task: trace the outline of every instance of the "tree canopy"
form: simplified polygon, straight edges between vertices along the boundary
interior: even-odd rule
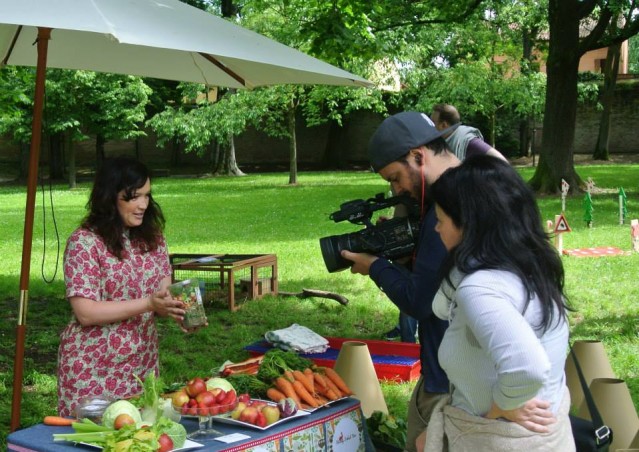
[[[301,118],[306,126],[328,123],[332,132],[338,131],[353,111],[365,110],[383,113],[413,109],[429,112],[434,103],[451,103],[461,111],[463,120],[479,126],[492,144],[507,154],[526,151],[529,144],[512,144],[512,129],[520,128],[520,143],[530,139],[530,129],[536,121],[543,120],[543,136],[539,164],[531,183],[538,191],[557,191],[562,177],[575,189],[580,183],[572,162],[578,92],[577,70],[580,57],[588,50],[613,46],[635,35],[639,30],[639,12],[633,1],[625,0],[421,0],[336,0],[329,2],[287,0],[181,0],[326,61],[375,81],[381,88],[372,90],[322,86],[272,87],[239,92],[220,90],[215,102],[184,102],[211,87],[117,76],[82,72],[49,71],[47,107],[44,114],[48,134],[72,133],[75,140],[90,133],[104,140],[138,136],[145,121],[157,132],[161,143],[180,142],[187,152],[213,152],[220,158],[220,147],[232,146],[233,137],[252,127],[291,142],[290,158],[292,179],[296,160],[295,123]],[[29,130],[31,69],[4,68],[0,73],[0,132],[8,133],[18,141],[27,141]],[[329,138],[325,158],[328,167],[338,167],[341,157]],[[547,77],[538,71],[541,58],[547,61]],[[83,93],[74,99],[69,92]]]

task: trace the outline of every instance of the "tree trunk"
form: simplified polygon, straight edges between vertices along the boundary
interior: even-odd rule
[[[211,151],[211,163],[210,167],[213,174],[217,173],[217,169],[221,167],[221,160],[223,155],[222,147],[218,141],[214,141],[210,144],[214,147]]]
[[[18,174],[18,181],[26,181],[28,174],[29,161],[30,147],[29,143],[20,143],[19,148],[20,152]]]
[[[137,137],[136,136],[134,143],[134,148],[135,156],[137,160],[140,160],[140,139]]]
[[[296,131],[296,108],[293,100],[292,99],[288,113],[288,129],[290,138],[289,139],[289,158],[290,164],[289,185],[297,185],[297,154]]]
[[[63,142],[64,138],[62,133],[56,133],[49,136],[49,177],[53,180],[57,180],[64,179],[64,169],[63,146]]]
[[[520,144],[519,149],[519,155],[523,157],[531,157],[531,133],[532,135],[531,126],[531,116],[529,115],[525,119],[520,120],[519,131],[519,140]]]
[[[96,136],[96,168],[100,168],[104,159],[105,159],[105,150],[104,148],[106,141],[103,135],[99,134],[97,135]]]
[[[238,7],[234,4],[233,0],[222,0],[221,3],[221,9],[222,17],[229,18],[236,16],[238,12]]]
[[[336,121],[329,121],[329,128],[328,137],[324,154],[323,165],[326,169],[344,169],[346,165],[344,152],[341,152],[341,148],[340,144],[345,125],[345,121],[341,127]]]
[[[245,174],[238,168],[235,154],[234,137],[230,135],[228,145],[224,149],[221,157],[220,166],[219,164],[215,173],[216,175],[239,176],[244,176]]]
[[[533,51],[533,42],[530,36],[535,36],[538,32],[537,27],[532,30],[524,29],[522,35],[522,75],[530,75],[533,71],[534,58]],[[532,113],[520,120],[519,134],[520,140],[519,155],[527,157],[531,155],[532,145],[532,126],[534,119]]]
[[[179,141],[177,137],[175,137],[171,139],[171,167],[175,167],[179,166],[180,162],[180,145]]]
[[[572,191],[578,190],[582,182],[575,170],[573,162],[577,99],[577,78],[580,55],[578,50],[579,38],[579,15],[573,3],[562,0],[549,0],[549,11],[550,37],[547,65],[547,85],[542,144],[538,166],[530,184],[536,191],[544,193],[556,193],[560,191],[562,177],[569,183]]]
[[[67,171],[68,183],[70,189],[75,189],[77,184],[76,177],[76,157],[75,148],[73,145],[72,134],[70,130],[66,130],[64,133],[65,150],[68,169]]]
[[[490,116],[490,136],[489,141],[491,146],[494,148],[496,147],[495,143],[496,131],[496,115],[497,117],[496,111],[493,110],[493,111]]]
[[[599,132],[597,142],[593,154],[593,158],[597,160],[609,160],[609,136],[611,119],[610,119],[619,65],[621,44],[615,44],[608,47],[607,55],[604,67],[604,83],[601,98],[603,109],[599,126]]]

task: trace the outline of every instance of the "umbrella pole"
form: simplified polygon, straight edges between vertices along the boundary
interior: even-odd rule
[[[21,272],[20,279],[20,290],[19,309],[16,333],[16,349],[14,363],[13,394],[10,429],[13,433],[20,425],[20,408],[22,392],[24,349],[28,300],[30,265],[32,244],[35,198],[37,187],[37,176],[40,150],[42,121],[44,98],[48,44],[51,32],[51,28],[38,28],[37,51],[38,55],[36,73],[36,82],[34,100],[31,143],[30,148],[30,156],[27,183],[27,191]]]

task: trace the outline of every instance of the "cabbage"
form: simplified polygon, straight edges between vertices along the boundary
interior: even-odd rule
[[[182,448],[186,440],[187,434],[185,427],[181,424],[176,422],[172,422],[170,426],[164,431],[171,439],[173,443],[175,449]]]
[[[117,416],[124,413],[128,414],[134,419],[137,425],[141,420],[141,416],[137,408],[131,402],[124,400],[120,400],[110,404],[106,409],[102,417],[102,424],[107,427],[113,429],[114,427],[114,422]]]
[[[214,377],[206,380],[206,386],[208,391],[214,388],[218,388],[223,389],[226,393],[234,389],[231,383],[227,380],[223,378],[219,377]]]
[[[153,426],[153,430],[155,431],[157,437],[159,437],[162,433],[166,433],[171,439],[173,443],[174,449],[182,448],[186,440],[187,434],[185,427],[177,422],[175,422],[168,418],[162,416],[159,418],[158,423]]]

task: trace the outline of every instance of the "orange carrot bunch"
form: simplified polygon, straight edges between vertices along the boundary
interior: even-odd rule
[[[299,408],[316,408],[330,402],[353,394],[341,377],[333,369],[326,367],[319,367],[314,369],[307,368],[302,371],[297,370],[293,371],[286,371],[274,381],[274,386],[267,391],[267,396],[272,400],[277,402],[286,397],[291,398],[295,401]]]

